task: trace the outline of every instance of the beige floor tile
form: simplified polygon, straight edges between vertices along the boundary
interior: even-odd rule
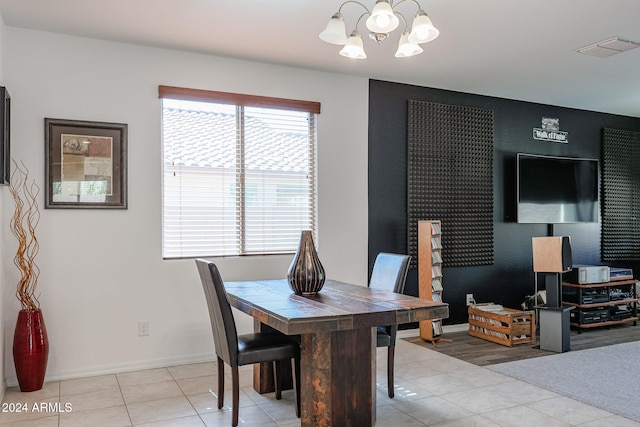
[[[572,425],[577,425],[608,417],[612,414],[602,410],[563,396],[557,396],[552,398],[533,402],[526,405],[531,408],[564,421]]]
[[[453,371],[447,372],[454,377],[462,379],[472,384],[476,387],[487,387],[504,383],[513,380],[512,378],[502,374],[494,375],[497,373],[484,367],[470,365],[466,368],[460,369],[456,369]]]
[[[410,389],[414,388],[417,390],[424,390],[434,395],[441,395],[463,391],[475,388],[473,384],[466,379],[457,377],[450,374],[441,374],[432,376],[413,379],[407,381]]]
[[[0,424],[0,425],[11,425],[11,427],[58,427],[58,415],[54,416],[49,416],[41,418],[26,420],[18,421],[14,421],[9,424]],[[0,419],[0,423],[3,421]]]
[[[246,427],[278,427],[277,423],[269,418],[269,417],[259,406],[254,406],[239,409],[239,426]],[[201,416],[207,427],[223,427],[230,426],[231,424],[232,413],[230,408],[224,410],[203,414]]]
[[[198,377],[192,377],[176,380],[177,383],[183,391],[185,395],[202,394],[211,391],[217,391],[217,376],[202,376]],[[231,380],[225,382],[225,389],[231,390]]]
[[[52,382],[45,382],[40,390],[29,392],[21,392],[19,387],[10,387],[6,389],[4,400],[6,402],[31,402],[29,403],[37,402],[54,397],[58,397],[60,394],[60,381],[54,381]]]
[[[376,427],[423,427],[427,425],[406,414],[394,407],[390,406],[387,406],[383,408],[378,408],[377,413]]]
[[[558,397],[559,395],[551,391],[526,383],[513,379],[509,379],[508,381],[483,388],[486,390],[497,393],[519,404],[526,404],[542,400]]]
[[[436,396],[415,401],[399,403],[393,406],[406,414],[428,425],[434,425],[443,422],[470,416],[474,414],[470,411],[460,407],[440,397]]]
[[[523,406],[513,407],[485,413],[482,416],[504,427],[538,427],[542,426],[549,427],[566,427],[570,425],[558,419],[542,413],[533,409]]]
[[[205,362],[201,363],[186,365],[180,365],[169,367],[167,369],[175,380],[181,379],[205,376],[213,375],[217,375],[217,366],[215,362]]]
[[[189,395],[187,397],[194,408],[200,414],[216,411],[218,411],[217,404],[217,394],[208,392],[199,394]],[[256,401],[249,397],[246,390],[240,390],[239,399],[239,407],[241,408],[251,406],[256,406]],[[230,409],[232,401],[231,390],[225,390],[224,402],[223,407]],[[260,396],[251,389],[250,393]]]
[[[572,426],[589,427],[640,427],[640,423],[621,417],[489,370],[404,341],[399,339],[396,351],[395,399],[387,398],[385,349],[378,349],[376,397],[377,427],[421,427],[426,425],[441,427],[540,427]],[[6,390],[4,402],[27,403],[27,413],[0,413],[0,426],[31,427],[77,426],[88,427],[134,426],[139,427],[176,427],[229,426],[231,421],[231,386],[230,367],[225,367],[225,406],[217,410],[217,368],[215,362],[201,363],[45,383],[43,390],[23,394],[16,387]],[[252,366],[241,366],[240,371],[240,427],[292,427],[301,425],[295,414],[295,401],[292,390],[283,391],[283,400],[277,401],[273,393],[257,394],[252,386]],[[71,404],[71,412],[56,414],[31,410],[33,404]]]
[[[171,380],[171,381],[158,382],[146,384],[123,386],[121,388],[124,399],[127,404],[137,403],[142,402],[183,396],[183,392],[175,381]]]
[[[131,404],[127,406],[133,424],[138,424],[149,423],[197,415],[193,407],[185,397],[179,397],[175,398],[171,398]]]
[[[519,405],[509,398],[494,392],[479,388],[459,392],[447,394],[440,396],[444,399],[454,404],[470,411],[475,414],[479,414],[496,410],[513,407]]]
[[[120,390],[117,388],[71,395],[63,397],[64,403],[70,403],[72,406],[72,412],[88,411],[124,405],[124,401]]]
[[[376,388],[376,403],[377,407],[392,405],[393,399],[389,398],[388,395],[387,387],[386,383],[383,384],[377,383]],[[396,387],[394,387],[395,393],[399,392],[402,386],[396,383]]]
[[[241,393],[243,393],[252,401],[259,405],[265,405],[276,401],[275,396],[275,392],[270,392],[262,394],[257,393],[253,388],[254,387],[248,386],[250,387],[241,388]],[[293,396],[293,390],[283,390],[283,396],[289,395]]]
[[[135,427],[202,427],[206,425],[199,416],[189,416],[191,417],[178,418],[170,420],[158,421],[159,422],[140,424],[136,425]]]
[[[389,399],[386,391],[386,385],[383,393],[377,394],[382,397],[379,401],[390,401],[392,404],[397,402],[418,400],[434,396],[433,393],[409,381],[404,380],[398,381],[396,379],[394,390],[395,397],[393,399]]]
[[[119,388],[119,386],[115,375],[104,375],[98,376],[60,381],[60,396],[62,397],[71,395]]]
[[[166,368],[160,368],[156,369],[146,370],[132,372],[120,373],[116,375],[120,387],[132,385],[137,385],[153,383],[173,380],[172,376]]]
[[[283,392],[282,399],[278,400],[274,399],[268,403],[260,406],[260,408],[264,410],[270,418],[274,420],[279,424],[292,422],[298,419],[296,415],[295,396],[293,392]]]
[[[119,406],[117,407],[103,408],[90,411],[72,412],[60,415],[60,427],[127,427],[132,425],[125,406]]]
[[[27,420],[38,420],[44,418],[48,418],[58,413],[58,409],[54,408],[50,410],[48,404],[59,405],[59,400],[57,396],[39,400],[30,396],[24,396],[24,401],[20,402],[13,394],[9,396],[6,396],[2,408],[2,412],[0,412],[0,425],[13,425],[13,423],[24,422]],[[18,392],[17,395],[28,395],[28,393],[22,393]],[[42,409],[42,404],[47,405],[46,409]]]
[[[437,427],[500,427],[500,425],[496,423],[486,419],[479,415],[474,415],[476,416],[467,417],[449,421],[442,423],[437,424]]]
[[[202,414],[217,411],[217,396],[213,393],[208,392],[199,394],[187,396],[188,399],[198,414]],[[242,399],[242,395],[241,393],[240,402],[240,408],[244,400],[249,400],[247,399]],[[228,397],[230,400],[231,396]]]

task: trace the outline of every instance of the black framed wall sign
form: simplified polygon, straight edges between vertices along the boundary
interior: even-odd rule
[[[0,157],[0,184],[9,184],[10,180],[11,159],[10,148],[10,103],[11,99],[6,87],[0,87]]]

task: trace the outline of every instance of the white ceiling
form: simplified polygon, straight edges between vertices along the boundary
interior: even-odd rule
[[[364,35],[368,60],[351,60],[338,55],[339,47],[322,42],[317,36],[343,1],[337,0],[0,0],[0,10],[6,26],[17,27],[130,43],[234,57],[464,92],[640,117],[640,48],[606,58],[575,53],[577,49],[614,36],[640,43],[640,0],[418,0],[440,31],[440,37],[424,46],[424,54],[410,58],[394,58],[400,31],[397,30],[379,47]],[[343,10],[348,32],[353,29],[361,9],[356,4],[347,4]],[[397,10],[409,18],[414,12],[412,1],[399,5]],[[370,7],[375,0],[360,0]]]

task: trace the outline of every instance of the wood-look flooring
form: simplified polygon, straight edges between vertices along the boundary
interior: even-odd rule
[[[435,347],[431,342],[422,341],[419,337],[404,338],[408,341],[479,366],[483,366],[524,359],[550,355],[557,353],[539,349],[539,342],[532,344],[523,344],[512,347],[505,346],[482,339],[470,336],[466,330],[442,335],[452,342],[439,341]],[[624,324],[607,327],[588,329],[584,330],[580,333],[572,327],[570,338],[570,347],[571,351],[586,349],[615,344],[640,340],[640,325],[636,326],[632,324]]]

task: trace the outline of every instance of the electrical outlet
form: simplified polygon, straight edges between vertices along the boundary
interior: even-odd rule
[[[466,305],[469,306],[474,304],[475,302],[473,295],[474,294],[466,294]]]
[[[146,320],[140,320],[138,324],[138,335],[142,337],[143,336],[148,336],[149,334],[149,322]]]

